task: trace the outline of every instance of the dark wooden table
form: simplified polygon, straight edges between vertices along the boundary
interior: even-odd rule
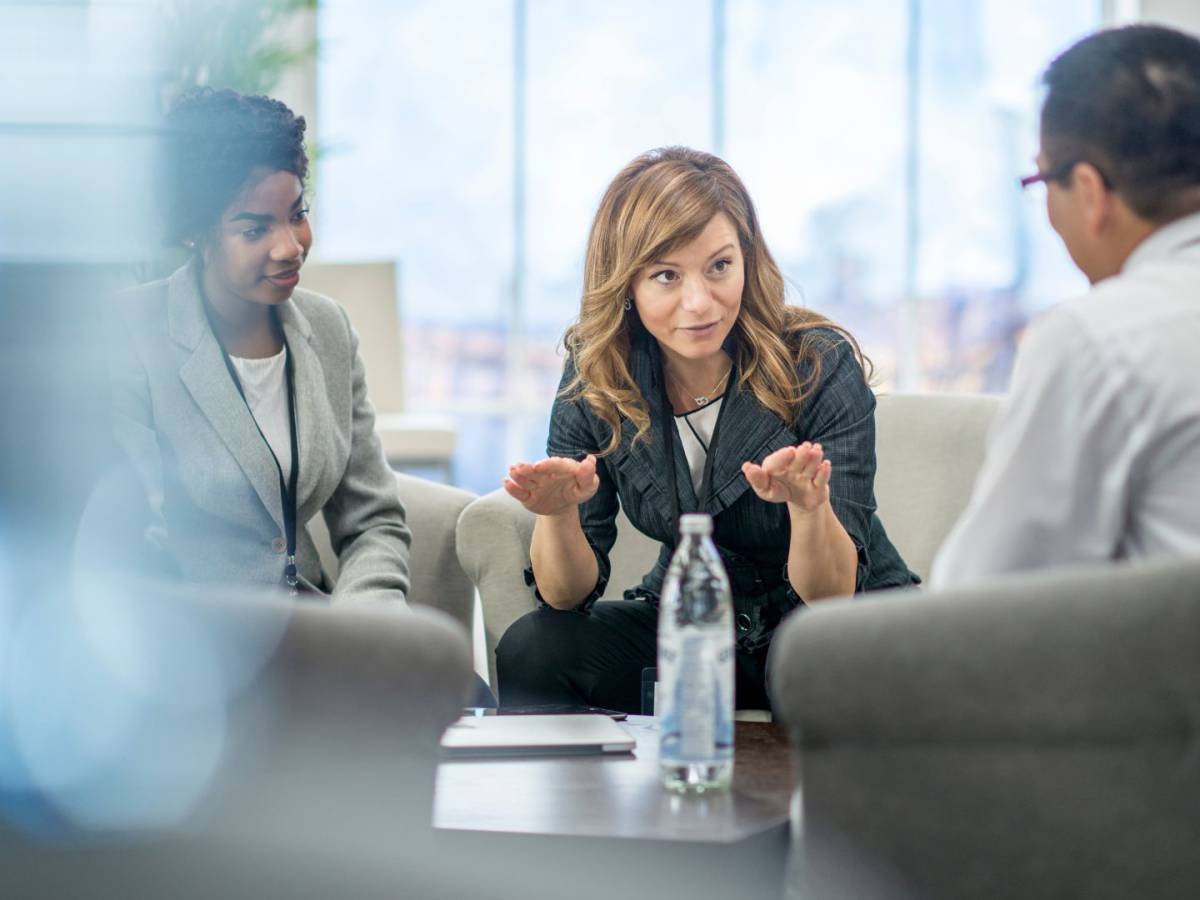
[[[438,767],[433,821],[448,856],[464,860],[467,872],[478,866],[484,895],[502,897],[631,898],[780,897],[788,845],[788,816],[793,784],[786,732],[776,724],[737,722],[733,784],[730,791],[700,796],[676,796],[662,789],[658,781],[656,721],[647,717],[631,717],[624,725],[638,742],[632,755],[445,761]]]

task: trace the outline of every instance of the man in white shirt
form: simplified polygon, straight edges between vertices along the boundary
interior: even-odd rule
[[[1200,206],[1200,40],[1166,28],[1140,25],[1096,33],[1067,50],[1046,71],[1038,172],[1022,184],[1045,183],[1049,221],[1093,287],[1086,295],[1062,304],[1032,324],[1021,344],[1008,397],[991,432],[985,461],[967,508],[939,552],[930,577],[934,587],[975,581],[999,573],[1095,560],[1200,554]]]

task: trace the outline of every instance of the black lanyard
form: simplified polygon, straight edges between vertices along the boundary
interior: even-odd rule
[[[666,461],[672,520],[672,542],[678,533],[680,515],[681,511],[674,448],[675,427],[673,409],[666,388],[665,372],[661,387],[661,400],[663,409],[662,426],[662,438]],[[697,498],[697,509],[688,511],[703,511],[708,503],[712,488],[712,470],[722,422],[730,392],[730,386],[734,384],[736,377],[736,369],[732,366],[726,381],[726,391],[720,400],[721,404],[707,449],[701,483]]]
[[[297,511],[297,495],[299,466],[298,437],[295,402],[293,357],[280,328],[285,358],[285,377],[287,393],[290,444],[292,461],[288,476],[285,481],[279,460],[262,430],[250,407],[236,370],[222,342],[217,338],[224,361],[233,382],[275,464],[279,479],[286,544],[286,560],[284,576],[293,597],[297,594],[298,572],[296,561]]]

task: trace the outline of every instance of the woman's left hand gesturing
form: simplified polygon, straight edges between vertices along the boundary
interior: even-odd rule
[[[831,463],[824,458],[821,445],[806,442],[797,446],[784,447],[767,456],[760,465],[752,462],[743,463],[742,472],[757,495],[765,501],[776,503],[786,502],[798,512],[815,512],[828,502]]]

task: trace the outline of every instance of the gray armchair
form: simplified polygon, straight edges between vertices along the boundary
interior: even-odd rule
[[[27,651],[6,661],[13,685],[0,705],[0,743],[7,782],[0,785],[0,897],[188,898],[229,897],[397,897],[455,897],[463,895],[446,873],[439,836],[432,827],[432,802],[441,733],[459,714],[473,686],[470,645],[455,609],[469,610],[473,589],[456,562],[453,526],[471,494],[405,477],[399,479],[413,529],[413,610],[405,615],[384,607],[298,603],[280,597],[274,588],[183,583],[129,551],[144,545],[145,493],[130,467],[121,467],[99,481],[81,517],[68,562],[73,593],[66,597],[16,592]]]
[[[893,898],[1054,898],[1200,897],[1200,563],[1199,559],[1142,565],[1106,565],[1009,577],[982,586],[923,596],[908,592],[816,606],[786,622],[776,639],[772,673],[773,700],[792,732],[802,811],[794,825],[790,895],[815,900]]]
[[[58,657],[45,660],[45,679],[60,696],[65,692],[104,702],[77,705],[60,737],[84,763],[77,781],[8,785],[0,795],[0,895],[15,898],[263,897],[268,898],[454,896],[431,822],[440,733],[458,716],[472,681],[469,646],[462,629],[442,613],[419,608],[404,616],[379,607],[339,607],[291,602],[249,592],[214,595],[202,587],[129,581],[119,593],[99,592],[121,625],[122,639],[111,656],[99,651],[95,635],[84,629],[57,633]],[[95,734],[105,735],[111,759],[86,750]],[[32,748],[52,757],[60,750],[34,743]],[[31,772],[46,760],[30,757]],[[220,752],[205,759],[215,740]],[[162,802],[179,794],[188,802]]]

